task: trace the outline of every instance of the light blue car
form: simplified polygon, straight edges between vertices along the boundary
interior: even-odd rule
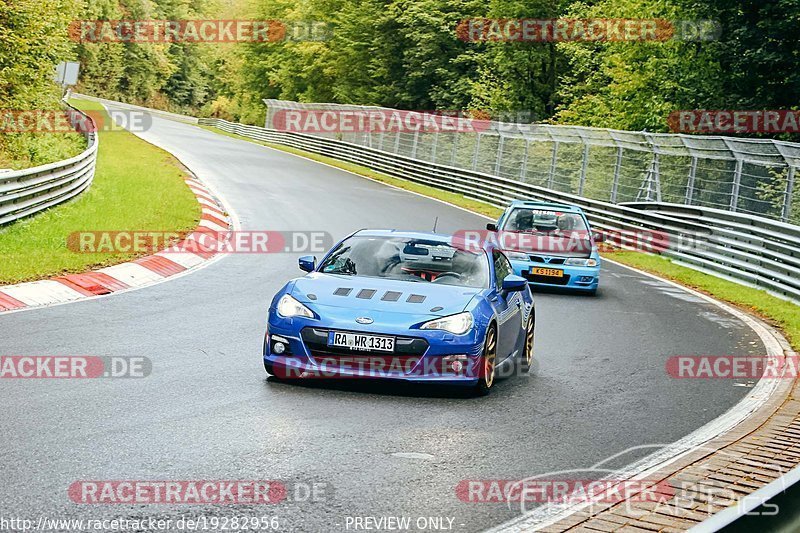
[[[487,229],[496,233],[495,240],[512,263],[514,273],[525,278],[532,286],[562,288],[594,295],[598,289],[601,263],[596,244],[603,241],[603,234],[593,234],[589,223],[581,208],[573,205],[544,202],[518,200],[511,203],[496,224],[487,224]]]

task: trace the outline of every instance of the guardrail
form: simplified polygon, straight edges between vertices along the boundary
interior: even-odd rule
[[[0,225],[9,223],[69,200],[89,187],[94,177],[98,143],[97,134],[86,131],[87,147],[82,153],[69,159],[26,169],[0,173]],[[78,121],[77,115],[81,115],[81,119],[84,123],[87,119],[93,123],[92,118],[65,104],[70,121],[75,126]]]
[[[735,137],[640,132],[562,125],[515,123],[485,120],[456,120],[443,115],[370,106],[323,103],[303,103],[265,98],[267,109],[266,127],[332,138],[448,166],[487,173],[589,198],[615,203],[638,201],[668,202],[730,210],[800,224],[800,188],[795,186],[797,170],[800,166],[800,144],[773,140]]]
[[[587,198],[496,175],[442,165],[339,140],[305,134],[286,132],[229,122],[221,119],[200,119],[199,124],[213,126],[225,131],[262,141],[280,144],[362,165],[396,177],[456,193],[503,208],[512,200],[525,198],[564,202],[582,206],[594,227],[614,233],[618,241],[642,244],[641,240],[655,237],[659,240],[658,247],[665,246],[661,253],[689,266],[742,283],[758,287],[800,303],[800,227],[746,214],[710,208],[653,202],[618,204]]]

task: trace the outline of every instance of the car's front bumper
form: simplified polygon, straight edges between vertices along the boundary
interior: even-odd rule
[[[450,384],[472,385],[478,381],[482,367],[481,362],[484,334],[477,328],[465,335],[459,336],[436,330],[416,330],[387,326],[367,327],[354,324],[355,328],[339,324],[324,324],[319,321],[302,318],[285,319],[270,313],[263,353],[264,361],[278,377],[300,379],[387,379],[414,382],[431,382]],[[368,352],[327,347],[323,340],[328,330],[392,336],[397,338],[395,353]],[[282,353],[276,353],[276,341],[284,345]],[[455,370],[451,364],[457,361],[461,363],[459,370]]]
[[[547,287],[589,292],[596,291],[599,285],[600,266],[590,267],[559,265],[526,261],[511,261],[514,273],[527,279],[532,286]],[[534,268],[555,269],[562,271],[564,276],[558,277],[536,275],[532,273]]]

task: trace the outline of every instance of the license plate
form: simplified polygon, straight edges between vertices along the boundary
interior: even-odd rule
[[[347,348],[357,351],[371,351],[394,352],[395,337],[390,337],[340,332],[329,332],[328,342],[328,346]]]
[[[558,269],[540,268],[533,268],[531,271],[532,274],[537,275],[553,277],[557,277],[561,278],[564,274],[563,270]]]

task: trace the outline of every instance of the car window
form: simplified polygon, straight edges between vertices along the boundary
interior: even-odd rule
[[[495,284],[498,289],[502,287],[502,281],[509,275],[513,273],[512,266],[506,257],[502,253],[495,251],[493,256],[495,275]]]
[[[509,213],[500,229],[505,231],[532,232],[550,234],[557,236],[564,233],[576,231],[580,232],[589,230],[581,214],[570,212],[564,212],[552,209],[541,209],[517,208]]]
[[[445,242],[418,238],[410,238],[375,236],[355,236],[344,241],[324,260],[319,269],[322,273],[384,278],[398,280],[482,288],[489,287],[489,269],[488,258],[483,250],[476,252],[457,248]]]

